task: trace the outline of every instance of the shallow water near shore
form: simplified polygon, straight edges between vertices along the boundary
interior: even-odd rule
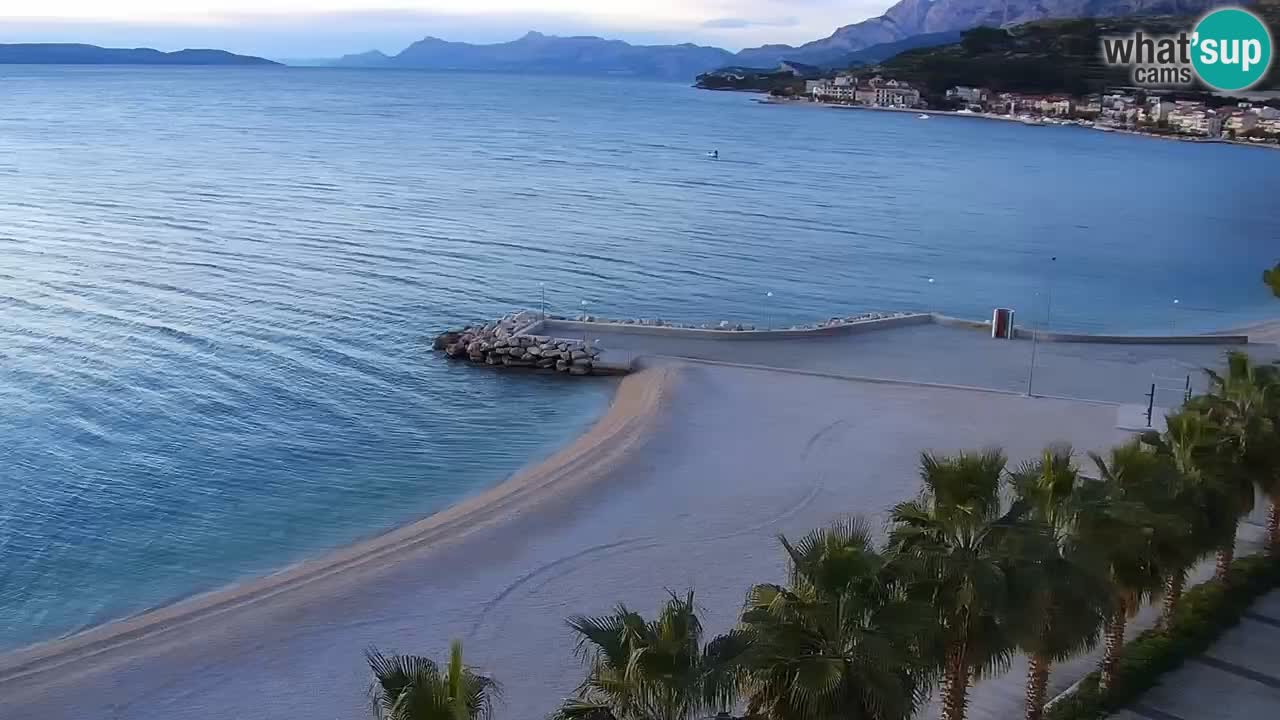
[[[274,569],[409,521],[479,491],[580,433],[608,403],[612,382],[490,372],[444,362],[424,342],[438,329],[542,303],[541,282],[550,311],[627,316],[782,325],[868,310],[931,309],[974,318],[1006,304],[1026,320],[1062,329],[1184,332],[1237,325],[1264,317],[1273,306],[1256,276],[1275,260],[1280,154],[949,117],[922,123],[907,115],[760,106],[747,97],[637,81],[302,69],[9,68],[0,75],[0,515],[0,649],[53,637]]]

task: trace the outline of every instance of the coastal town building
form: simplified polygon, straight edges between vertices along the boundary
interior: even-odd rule
[[[906,83],[891,79],[877,77],[861,82],[856,77],[848,75],[839,75],[834,78],[806,83],[806,91],[814,100],[849,103],[868,106],[902,108],[919,107],[921,99],[921,92]]]
[[[950,89],[946,92],[946,98],[964,103],[967,105],[981,105],[987,102],[990,96],[990,91],[986,89],[966,86],[957,86]]]
[[[1134,130],[1139,132],[1261,142],[1280,143],[1280,107],[1247,101],[1223,108],[1208,99],[1183,99],[1132,89],[1106,92],[1079,97],[1062,94],[1031,94],[1012,92],[996,92],[976,86],[954,86],[944,92],[949,107],[964,112],[1006,115],[1037,124],[1054,123]],[[830,78],[805,82],[805,93],[815,100],[883,108],[927,108],[921,89],[899,80],[877,76],[868,78],[843,73]]]
[[[1149,97],[1146,106],[1141,109],[1139,120],[1142,122],[1154,124],[1167,123],[1169,114],[1177,108],[1176,104],[1159,97]]]
[[[815,100],[842,102],[853,102],[856,86],[848,83],[838,83],[833,80],[825,80],[819,82],[809,93]]]
[[[1222,134],[1223,126],[1223,119],[1215,112],[1206,108],[1202,103],[1179,101],[1173,111],[1169,113],[1167,121],[1170,127],[1176,131],[1188,134],[1210,137],[1217,137]]]
[[[1228,111],[1222,123],[1222,128],[1224,132],[1229,132],[1239,135],[1250,131],[1258,127],[1259,121],[1259,117],[1256,113],[1238,109],[1233,111]]]
[[[1064,117],[1071,115],[1073,108],[1073,104],[1070,97],[1061,95],[1055,95],[1039,98],[1034,107],[1043,115]]]
[[[918,106],[920,101],[920,92],[908,86],[899,85],[893,87],[883,86],[874,88],[875,96],[874,104],[883,107],[909,108]]]

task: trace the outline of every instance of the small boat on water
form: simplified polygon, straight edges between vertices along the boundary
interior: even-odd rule
[[[710,159],[719,159],[719,155],[718,150],[714,150],[706,153],[706,157]]]
[[[927,114],[920,114],[919,116],[918,114],[918,119],[925,120],[931,119],[929,118],[931,117]]]

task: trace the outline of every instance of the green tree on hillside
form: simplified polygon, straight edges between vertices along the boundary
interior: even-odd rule
[[[1263,271],[1263,282],[1268,285],[1276,297],[1280,299],[1280,262],[1278,262],[1274,268]]]

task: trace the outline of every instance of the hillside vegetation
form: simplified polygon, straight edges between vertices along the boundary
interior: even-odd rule
[[[903,52],[877,66],[875,72],[922,86],[935,93],[956,85],[983,86],[999,91],[1083,95],[1109,87],[1129,85],[1131,80],[1127,68],[1106,66],[1100,52],[1102,37],[1129,35],[1138,30],[1151,34],[1171,34],[1189,29],[1196,20],[1188,15],[1152,17],[1096,18],[1039,21],[1006,29],[979,28],[966,32],[958,43]],[[1280,27],[1280,3],[1269,2],[1254,7],[1272,27]],[[1273,64],[1269,77],[1260,84],[1258,89],[1276,89],[1279,76]]]

